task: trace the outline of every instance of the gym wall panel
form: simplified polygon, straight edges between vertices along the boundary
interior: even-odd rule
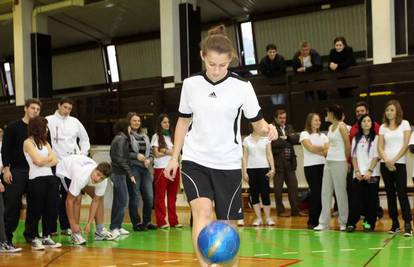
[[[129,80],[152,77],[161,76],[161,46],[160,39],[152,39],[154,40],[149,40],[138,42],[123,44],[116,46],[118,61],[120,75],[120,79],[124,81]]]
[[[316,49],[321,55],[328,55],[331,48],[333,48],[333,39],[338,36],[343,36],[347,39],[348,45],[352,46],[355,51],[366,51],[366,34],[365,11],[365,4],[346,7],[325,10],[304,14],[278,18],[254,22],[253,26],[256,42],[256,49],[259,61],[265,54],[265,48],[267,44],[272,43],[276,44],[280,53],[287,59],[291,59],[296,51],[301,40],[306,40],[311,42],[312,47]]]
[[[105,77],[104,65],[102,55],[101,49],[91,49],[93,50],[88,50],[53,56],[52,61],[53,90],[56,90],[98,84],[102,84],[106,82]]]

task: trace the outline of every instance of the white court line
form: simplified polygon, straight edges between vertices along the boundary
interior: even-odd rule
[[[294,254],[298,254],[298,252],[283,252],[284,255]]]
[[[264,253],[262,254],[254,254],[254,257],[267,256],[271,255],[269,254]]]
[[[317,251],[312,251],[312,253],[325,253],[328,251],[324,250],[321,250]]]
[[[148,262],[145,262],[141,263],[135,263],[131,265],[133,266],[137,266],[146,265],[150,264]]]
[[[355,249],[340,249],[340,251],[345,251],[343,252],[350,251],[355,251]]]
[[[396,248],[400,249],[411,249],[414,247],[410,246],[401,246]]]
[[[170,260],[166,261],[163,261],[163,263],[173,263],[180,262],[180,260]]]
[[[377,248],[367,248],[370,250],[382,250],[385,248],[379,247]]]

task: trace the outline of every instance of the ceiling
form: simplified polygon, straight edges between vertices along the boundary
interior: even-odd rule
[[[52,38],[52,48],[61,48],[93,42],[106,43],[113,39],[158,31],[160,26],[159,0],[86,0],[89,4],[83,7],[73,7],[48,16],[48,31]],[[319,4],[327,1],[315,0],[194,0],[200,8],[202,24],[214,22],[234,20],[245,20],[249,14],[258,14],[293,8],[300,6]],[[13,54],[13,21],[0,21],[0,59]],[[12,12],[12,0],[0,0],[0,15]],[[35,6],[39,6],[59,2],[58,0],[34,0]]]

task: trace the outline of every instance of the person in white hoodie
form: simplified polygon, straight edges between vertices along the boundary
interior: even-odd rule
[[[54,114],[47,116],[50,140],[52,148],[56,153],[59,160],[61,160],[68,156],[78,154],[87,156],[90,148],[90,144],[88,135],[83,125],[77,118],[70,116],[73,106],[72,100],[68,98],[62,98],[58,104],[58,108]],[[64,185],[61,183],[58,205],[58,212],[60,227],[62,234],[71,235],[70,226],[66,214],[65,202],[67,195]],[[103,209],[103,202],[102,204],[100,208]],[[60,180],[63,183],[64,179]]]

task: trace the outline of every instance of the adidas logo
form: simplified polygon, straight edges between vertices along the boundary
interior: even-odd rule
[[[217,98],[216,94],[214,93],[216,92],[213,92],[209,94],[208,97],[215,98]]]

